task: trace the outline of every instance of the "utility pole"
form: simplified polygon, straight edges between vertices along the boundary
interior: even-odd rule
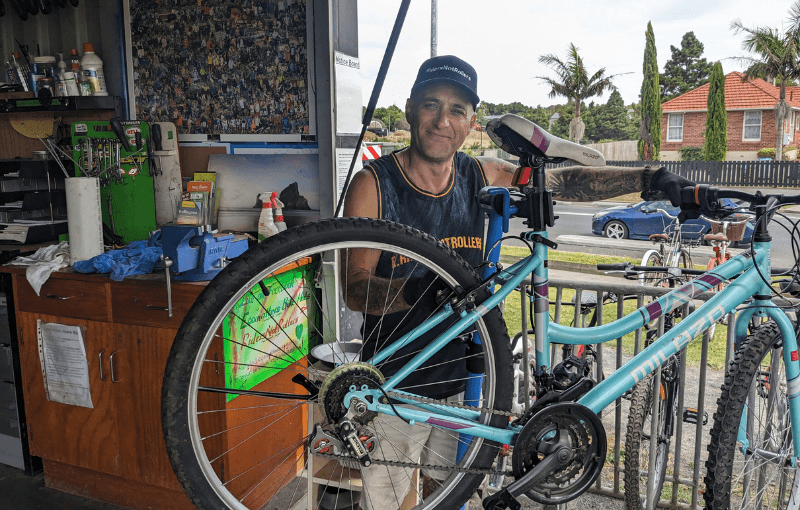
[[[437,0],[431,0],[431,57],[437,56],[437,26],[438,22],[437,7]]]

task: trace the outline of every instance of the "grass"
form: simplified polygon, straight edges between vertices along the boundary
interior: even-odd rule
[[[549,254],[550,260],[587,264],[628,262],[640,263],[638,259],[611,256],[589,255],[581,253],[558,252],[554,251]],[[713,338],[709,345],[707,365],[715,369],[724,369],[727,338],[727,327],[717,323]],[[509,333],[511,337],[521,330],[521,313],[520,292],[514,291],[506,298],[504,316]],[[575,295],[575,290],[564,288],[561,298],[562,306],[558,323],[570,327],[574,320],[574,308],[569,306]],[[698,365],[702,358],[702,343],[699,338],[692,341],[687,348],[687,360],[690,365]],[[504,247],[501,250],[501,261],[507,264],[530,253],[526,248]],[[612,303],[603,306],[603,324],[608,324],[617,319],[617,304]],[[623,353],[633,355],[635,351],[635,333],[630,333],[622,338]],[[636,310],[636,300],[625,300],[622,313],[626,315]],[[555,288],[550,288],[549,297],[551,303],[556,302],[557,292]],[[556,305],[550,304],[550,321],[555,321]],[[618,342],[612,341],[605,344],[610,348],[615,349]]]

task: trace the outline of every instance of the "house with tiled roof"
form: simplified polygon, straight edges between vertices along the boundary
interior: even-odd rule
[[[776,146],[776,133],[774,115],[774,108],[779,99],[779,87],[761,79],[743,81],[744,75],[740,72],[731,72],[725,76],[725,105],[727,113],[728,147],[727,160],[756,160],[758,149]],[[662,104],[661,160],[680,160],[680,148],[691,146],[700,147],[704,142],[703,132],[706,121],[709,84],[705,84]],[[786,99],[791,106],[791,113],[784,125],[784,145],[793,145],[800,142],[800,87],[787,87]]]

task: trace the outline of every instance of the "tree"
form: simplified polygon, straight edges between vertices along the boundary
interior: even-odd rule
[[[391,130],[395,122],[401,119],[405,119],[405,112],[396,105],[392,105],[386,108],[382,107],[376,108],[372,117],[381,121],[387,129]]]
[[[569,103],[574,105],[574,117],[569,126],[569,139],[579,143],[583,136],[585,126],[581,118],[581,100],[601,95],[608,90],[616,90],[611,79],[619,75],[605,76],[605,68],[600,69],[590,77],[583,61],[578,52],[578,48],[570,42],[567,59],[563,61],[557,56],[553,54],[547,54],[539,57],[539,62],[544,64],[557,74],[555,78],[541,76],[537,76],[552,88],[548,97],[553,98],[561,96],[567,98]]]
[[[606,140],[610,140],[614,141],[630,139],[631,129],[631,120],[628,116],[628,109],[625,105],[621,95],[618,91],[613,91],[605,105],[599,105],[592,110],[593,124],[593,133],[595,141]]]
[[[739,19],[732,22],[731,28],[736,35],[744,32],[745,38],[742,44],[742,48],[756,56],[739,57],[748,66],[744,73],[744,79],[762,77],[768,80],[775,80],[779,88],[779,100],[775,106],[775,123],[777,135],[776,146],[776,159],[780,160],[782,156],[784,129],[784,123],[790,113],[790,104],[785,100],[787,82],[800,79],[800,57],[798,53],[798,39],[800,39],[800,0],[796,0],[790,10],[789,28],[784,32],[768,27],[759,27],[751,28],[745,27]]]
[[[727,114],[725,106],[725,96],[724,92],[725,78],[720,61],[713,65],[711,73],[707,107],[706,125],[704,133],[705,141],[703,146],[702,159],[708,161],[724,161],[727,151]]]
[[[644,160],[656,160],[660,157],[661,121],[662,115],[657,58],[654,33],[651,22],[648,22],[646,34],[646,42],[643,65],[643,81],[641,89],[641,104],[640,139],[638,145],[640,158]]]
[[[700,58],[704,50],[704,46],[695,36],[691,30],[682,36],[681,47],[669,46],[673,57],[665,63],[664,73],[660,74],[659,79],[662,100],[666,101],[696,88],[708,82],[708,77],[711,70],[711,64],[707,62],[705,58]]]

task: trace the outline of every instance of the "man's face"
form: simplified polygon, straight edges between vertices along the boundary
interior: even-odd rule
[[[420,155],[434,161],[445,161],[450,159],[463,143],[476,119],[474,110],[466,94],[454,85],[440,83],[431,85],[415,93],[413,97],[407,100],[406,115],[411,127],[411,143]]]

